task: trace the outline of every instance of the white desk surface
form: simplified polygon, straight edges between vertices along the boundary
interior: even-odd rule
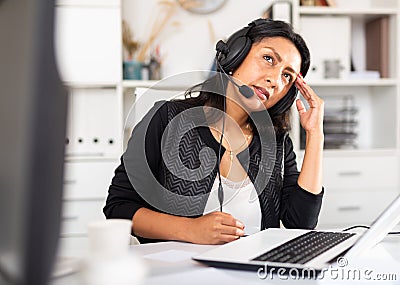
[[[148,273],[144,285],[163,284],[185,284],[196,285],[227,284],[231,285],[238,284],[279,284],[283,282],[287,284],[292,284],[294,280],[289,277],[285,280],[277,276],[270,278],[262,279],[258,277],[257,272],[234,270],[212,268],[197,262],[191,259],[192,255],[203,252],[214,247],[207,245],[199,245],[177,242],[164,242],[162,243],[135,245],[131,246],[131,253],[141,257],[148,269]],[[400,284],[400,235],[395,236],[388,236],[379,244],[374,248],[364,254],[357,263],[348,268],[344,267],[342,272],[336,272],[336,277],[313,280],[296,280],[296,283],[311,284],[365,284]],[[53,279],[52,284],[57,285],[84,284],[79,274],[73,274],[61,278]],[[362,273],[360,281],[354,281],[352,270],[358,270]],[[390,281],[370,281],[377,278],[393,279]],[[368,275],[363,275],[365,271],[368,271]],[[371,280],[364,279],[369,277]],[[350,278],[346,276],[350,274]]]

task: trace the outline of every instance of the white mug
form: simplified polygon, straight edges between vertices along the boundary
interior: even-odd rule
[[[83,270],[84,285],[127,285],[136,284],[140,285],[144,284],[145,277],[147,273],[147,268],[143,261],[134,252],[129,250],[129,246],[131,234],[132,224],[132,220],[116,219],[110,219],[88,223],[88,234],[91,250],[91,254],[86,260]]]
[[[109,220],[96,221],[88,223],[88,234],[91,251],[92,256],[101,256],[105,257],[120,256],[124,254],[128,251],[129,247],[131,232],[132,225],[132,221],[127,219],[107,219]]]

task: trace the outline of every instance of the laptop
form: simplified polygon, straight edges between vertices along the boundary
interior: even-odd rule
[[[313,269],[317,273],[330,266],[334,265],[340,256],[344,260],[348,260],[356,257],[368,250],[381,241],[400,221],[400,194],[379,216],[373,223],[370,228],[361,234],[339,231],[305,230],[277,229],[273,228],[264,230],[249,236],[243,237],[235,241],[222,245],[198,255],[193,256],[192,259],[211,266],[217,267],[246,270],[274,269],[281,268]]]

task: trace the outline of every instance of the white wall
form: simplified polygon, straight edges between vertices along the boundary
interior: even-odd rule
[[[205,15],[198,15],[190,13],[179,7],[178,8],[169,25],[165,27],[161,35],[157,41],[160,45],[161,54],[165,57],[162,68],[162,75],[163,77],[187,71],[200,70],[206,70],[210,69],[215,53],[215,45],[218,40],[227,37],[237,30],[245,26],[254,19],[261,17],[264,11],[268,7],[271,0],[228,0],[226,4],[219,10],[211,14]],[[146,40],[150,32],[159,10],[158,0],[123,0],[123,18],[129,23],[133,33],[134,39],[138,39],[142,42]],[[212,25],[215,33],[215,40],[211,35],[209,28],[209,21]],[[172,21],[176,21],[181,24],[177,26],[171,24]]]

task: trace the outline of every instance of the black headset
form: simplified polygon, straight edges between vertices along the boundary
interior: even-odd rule
[[[245,27],[231,35],[226,42],[221,40],[217,42],[216,47],[217,52],[216,56],[217,66],[225,74],[229,73],[230,74],[239,67],[251,49],[252,43],[251,39],[248,36],[249,31],[254,27],[266,24],[271,19],[264,19],[260,18],[251,22]],[[285,113],[291,107],[295,100],[297,95],[297,89],[293,83],[293,85],[286,95],[278,102],[275,105],[268,109],[269,115],[274,116]],[[234,85],[238,87],[241,94],[247,98],[250,98],[254,94],[251,88],[245,85],[240,86],[233,81],[228,75],[227,77]]]

